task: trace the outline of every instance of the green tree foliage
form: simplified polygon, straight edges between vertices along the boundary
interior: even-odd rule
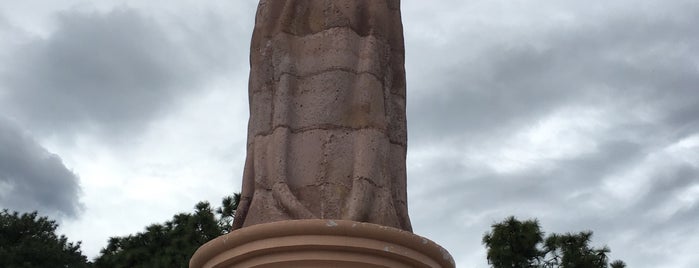
[[[196,204],[194,213],[183,213],[175,215],[173,219],[162,224],[155,224],[148,226],[144,232],[122,237],[111,237],[107,246],[101,250],[101,254],[95,261],[95,266],[115,268],[124,267],[146,267],[150,268],[169,267],[188,267],[189,260],[197,248],[210,240],[228,232],[230,228],[230,223],[237,207],[238,195],[223,198],[222,206],[214,210],[207,201]],[[214,213],[219,214],[218,219]]]
[[[219,225],[221,229],[224,233],[228,233],[231,230],[235,212],[240,201],[241,196],[240,193],[236,193],[232,196],[228,196],[223,198],[221,207],[217,208],[216,212],[219,216]]]
[[[592,233],[590,230],[576,234],[568,233],[561,235],[557,234],[553,234],[548,237],[545,242],[544,248],[545,254],[551,258],[547,260],[553,267],[570,268],[586,267],[595,268],[599,267],[602,268],[607,267],[608,263],[607,254],[611,251],[606,246],[598,249],[589,247],[591,241]]]
[[[493,224],[491,231],[485,234],[482,241],[487,249],[487,260],[493,268],[587,268],[625,268],[626,264],[619,260],[608,263],[608,255],[610,251],[608,247],[594,248],[589,245],[592,235],[592,231],[578,232],[580,233],[552,234],[545,239],[537,220],[520,221],[513,217],[508,217],[502,222]]]
[[[616,260],[611,263],[610,264],[610,268],[625,268],[626,266],[625,262],[624,262],[620,260]]]
[[[488,249],[487,256],[488,261],[492,266],[497,268],[504,267],[536,267],[536,262],[539,258],[540,252],[537,247],[543,240],[543,233],[540,229],[538,221],[532,220],[521,222],[513,217],[509,217],[505,221],[498,223],[492,225],[492,232],[485,234],[482,241]]]
[[[37,212],[20,214],[17,212],[10,213],[6,208],[0,214],[0,267],[90,267],[87,259],[82,253],[80,248],[81,242],[74,243],[68,242],[64,235],[57,236],[55,232],[58,226],[56,222],[45,217],[39,217]]]

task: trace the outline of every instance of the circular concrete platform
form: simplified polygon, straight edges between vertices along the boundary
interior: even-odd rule
[[[190,268],[278,268],[285,267],[314,268],[327,267],[348,268],[352,267],[429,268],[454,268],[455,264],[450,254],[443,248],[430,240],[403,230],[374,224],[340,220],[316,220],[298,220],[284,221],[255,225],[237,230],[208,242],[199,248],[190,260]]]

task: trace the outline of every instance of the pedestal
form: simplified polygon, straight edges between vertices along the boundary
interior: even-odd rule
[[[374,224],[339,220],[317,220],[283,221],[256,225],[240,229],[219,237],[201,246],[190,260],[190,268],[278,268],[297,267],[301,268],[320,267],[353,268],[357,267],[424,268],[454,268],[455,264],[450,254],[437,244],[427,239],[406,231]]]

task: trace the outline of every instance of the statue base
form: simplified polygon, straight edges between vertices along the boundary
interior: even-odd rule
[[[248,268],[252,267],[261,268],[292,267],[308,268],[333,267],[343,268],[366,267],[396,267],[454,268],[455,264],[451,256],[446,250],[430,240],[406,231],[380,225],[350,221],[313,219],[315,220],[292,220],[260,224],[240,229],[219,237],[201,246],[190,260],[189,268]]]

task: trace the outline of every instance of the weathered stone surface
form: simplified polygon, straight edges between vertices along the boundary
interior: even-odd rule
[[[251,47],[250,100],[247,157],[243,179],[242,197],[234,223],[235,228],[290,219],[339,219],[374,223],[410,231],[411,227],[407,211],[405,162],[407,141],[405,110],[405,82],[403,36],[398,0],[260,0]]]

